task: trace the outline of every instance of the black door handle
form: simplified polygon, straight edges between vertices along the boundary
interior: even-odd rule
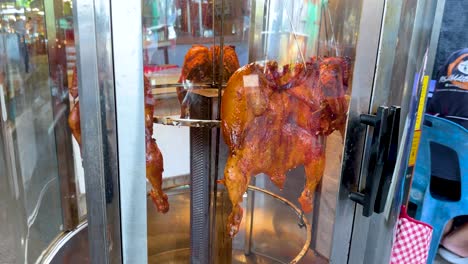
[[[374,127],[372,139],[369,150],[369,158],[366,181],[364,190],[357,192],[351,192],[348,198],[357,203],[363,205],[363,216],[372,216],[373,212],[380,213],[384,210],[393,173],[396,163],[396,158],[398,150],[399,123],[400,121],[400,107],[394,106],[390,107],[380,106],[377,111],[376,115],[361,114],[360,119],[361,123]]]

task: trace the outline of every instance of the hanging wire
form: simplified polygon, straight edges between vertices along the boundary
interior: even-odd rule
[[[320,35],[322,31],[321,29],[323,24],[324,28],[325,38],[325,48],[327,47],[329,43],[333,47],[336,56],[340,56],[340,51],[339,51],[337,42],[335,36],[333,21],[331,15],[329,4],[327,4],[330,2],[325,0],[321,2],[320,20],[319,33]],[[321,54],[320,53],[320,42],[319,40],[319,45],[317,45],[317,55]],[[331,56],[330,51],[331,50],[327,49],[328,56]],[[329,35],[329,28],[330,26],[331,35]]]
[[[270,30],[270,4],[271,4],[270,0],[268,0],[266,5],[267,11],[266,21],[265,21],[267,25],[265,32],[265,39],[264,50],[265,54],[264,63],[264,72],[265,74],[267,69],[268,51],[268,46]]]
[[[287,11],[285,12],[292,30],[293,36],[297,46],[297,48],[299,52],[304,68],[304,69],[308,68],[306,66],[306,61],[303,53],[298,40],[297,37],[296,31],[291,19]]]
[[[322,26],[323,12],[323,3],[321,3],[320,6],[320,16],[319,20],[318,37],[318,41],[317,41],[318,43],[316,49],[317,49],[316,52],[316,56],[319,56],[320,52],[320,38]]]
[[[321,19],[323,19],[324,24],[325,40],[325,48],[328,54],[326,55],[330,56],[330,52],[328,48],[327,48],[329,40],[328,27],[327,21],[326,17],[325,4],[326,3],[322,2],[322,6],[321,10],[322,14]]]
[[[328,3],[327,4],[326,8],[330,25],[331,33],[331,40],[333,47],[334,45],[335,50],[335,54],[336,56],[340,56],[336,41],[335,36],[333,22],[331,16],[330,9]]]

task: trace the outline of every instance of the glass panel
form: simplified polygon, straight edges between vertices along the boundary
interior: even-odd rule
[[[8,203],[8,210],[4,211],[7,216],[1,219],[2,227],[13,225],[8,231],[15,231],[8,236],[2,228],[0,237],[11,237],[6,242],[12,263],[28,262],[33,263],[40,259],[42,253],[61,232],[77,224],[77,215],[70,208],[74,208],[75,187],[66,184],[76,182],[68,177],[74,177],[71,136],[67,121],[69,111],[68,86],[66,63],[72,61],[71,57],[65,55],[74,44],[69,37],[73,30],[71,22],[71,1],[2,1],[0,11],[2,22],[0,30],[0,76],[0,108],[2,112],[1,127],[1,145],[2,158],[1,162],[5,162],[0,178],[2,187],[8,189],[1,192],[0,204]],[[64,196],[68,197],[65,203],[60,198]],[[63,194],[68,189],[71,193]],[[11,255],[13,249],[15,254]]]
[[[257,177],[256,186],[270,190],[292,202],[304,211],[312,228],[312,239],[309,250],[302,260],[306,263],[328,263],[332,244],[336,204],[340,181],[344,131],[351,89],[352,74],[362,1],[283,1],[257,1],[251,17],[251,36],[249,48],[249,62],[255,62],[255,67],[249,66],[232,89],[238,93],[244,89],[248,107],[255,117],[245,123],[241,131],[236,131],[235,125],[239,123],[235,119],[246,114],[229,115],[236,109],[232,108],[220,115],[232,129],[222,129],[232,137],[242,132],[242,139],[231,138],[230,149],[235,151],[228,161],[228,166],[241,169],[244,175],[262,172],[272,177]],[[268,248],[256,233],[257,226],[269,225],[270,219],[259,220],[256,216],[257,211],[274,211],[276,207],[266,204],[256,197],[252,203],[254,207],[244,206],[244,218],[253,213],[253,232],[250,250],[259,254],[273,256],[276,251],[271,249],[276,246],[273,240]],[[232,84],[228,84],[223,97],[222,105],[236,98],[227,96]],[[283,221],[288,217],[272,214],[274,224]],[[293,236],[283,235],[283,240],[297,241]],[[225,177],[241,177],[226,170]],[[236,190],[236,179],[227,189]],[[255,77],[253,86],[248,83],[253,73]],[[270,136],[267,131],[276,131]],[[251,162],[264,163],[259,165]]]
[[[79,105],[78,84],[78,80],[76,60],[76,52],[72,9],[72,1],[63,1],[63,16],[59,20],[60,27],[63,31],[63,41],[65,45],[67,84],[69,88],[69,106],[70,112],[68,118],[69,126],[73,135],[71,136],[72,142],[72,146],[75,181],[78,201],[78,211],[80,221],[85,220],[87,214],[86,201],[85,197],[86,193],[85,187],[84,172],[81,154],[81,133],[79,123]]]
[[[362,1],[245,0],[239,1],[189,0],[143,0],[144,56],[146,82],[147,158],[147,173],[154,191],[172,185],[182,177],[181,182],[191,183],[192,215],[191,229],[182,227],[187,233],[198,228],[197,210],[209,205],[210,219],[210,240],[212,259],[215,263],[248,263],[265,258],[266,263],[289,261],[299,256],[303,245],[311,249],[300,258],[307,263],[326,263],[330,257],[336,206],[341,170],[344,134],[350,97],[352,74]],[[156,230],[162,220],[181,215],[190,215],[190,205],[182,206],[180,201],[169,195],[169,203],[183,212],[160,215],[148,222],[148,232],[163,239],[164,235]],[[176,263],[188,261],[187,245],[189,237],[185,234],[177,243],[171,240],[172,248],[165,248]],[[155,262],[164,253],[157,241],[149,238],[149,259]],[[262,175],[250,184],[272,192],[273,196],[246,190],[248,183],[257,175]],[[149,192],[160,211],[165,207],[164,195],[160,192]],[[295,206],[305,211],[305,219],[286,213]],[[291,248],[280,248],[283,241],[300,241],[301,245],[291,244]],[[148,168],[164,167],[164,172],[151,173]],[[283,197],[292,203],[286,206],[274,195]],[[306,239],[308,223],[313,237]],[[278,226],[291,226],[289,234]],[[154,206],[148,206],[149,216],[154,214]],[[238,257],[243,251],[249,258]],[[222,184],[214,183],[220,178]],[[151,138],[156,138],[157,147]]]

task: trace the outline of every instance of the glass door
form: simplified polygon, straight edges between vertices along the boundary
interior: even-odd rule
[[[78,180],[75,176],[73,157],[72,136],[67,122],[70,109],[68,90],[69,86],[67,64],[73,62],[66,55],[66,50],[74,43],[67,43],[68,37],[73,30],[71,26],[71,1],[3,1],[0,6],[0,15],[2,19],[0,30],[0,109],[1,113],[0,154],[1,158],[0,189],[0,215],[2,244],[1,249],[2,263],[33,263],[41,260],[46,250],[59,235],[76,227],[80,219],[78,208]]]
[[[374,77],[376,56],[362,55],[365,50],[377,50],[383,12],[382,1],[253,1],[170,1],[142,0],[142,21],[145,103],[150,112],[146,133],[146,151],[150,145],[163,159],[146,161],[149,193],[147,206],[148,262],[203,263],[287,263],[297,261],[312,263],[341,262],[341,253],[347,257],[355,205],[347,197],[350,185],[357,184],[358,172],[349,172],[359,166],[364,144],[365,128],[359,124],[359,114],[368,112],[371,99],[371,82]],[[151,166],[165,168],[155,174]]]
[[[379,105],[401,105],[401,115],[398,145],[398,155],[396,164],[389,181],[389,191],[385,208],[380,214],[364,215],[362,205],[356,207],[350,251],[348,259],[349,263],[383,263],[389,261],[393,240],[394,230],[402,202],[408,194],[408,177],[406,173],[416,117],[417,106],[424,97],[420,96],[423,77],[428,74],[431,54],[430,43],[438,38],[439,26],[434,19],[443,9],[444,2],[431,1],[425,2],[387,1],[383,7],[385,11],[383,19],[384,26],[381,33],[379,48],[380,52],[377,58],[376,74],[374,79],[372,101],[370,109],[375,112]],[[365,169],[362,173],[356,190],[365,190],[366,182],[369,178],[368,173]],[[370,157],[368,153],[364,156],[362,168],[368,168]],[[365,145],[371,146],[369,134],[373,131],[369,129]],[[406,19],[396,19],[397,16]]]

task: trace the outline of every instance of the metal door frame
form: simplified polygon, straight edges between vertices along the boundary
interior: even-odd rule
[[[369,112],[369,108],[373,91],[373,85],[380,39],[378,38],[381,34],[385,0],[363,0],[362,7],[359,30],[359,36],[357,44],[352,86],[351,99],[349,109],[343,154],[341,179],[338,193],[334,226],[333,241],[330,260],[331,263],[347,263],[350,249],[356,204],[348,198],[350,192],[357,190],[356,186],[361,174],[361,166],[366,135],[366,127],[360,123],[360,114]]]
[[[411,130],[407,133],[403,131],[409,114],[409,109],[413,82],[415,74],[424,63],[424,56],[431,40],[431,32],[437,32],[436,26],[440,28],[440,23],[434,23],[434,17],[437,7],[437,1],[385,1],[383,12],[382,27],[376,55],[375,73],[371,83],[372,93],[368,111],[373,114],[380,105],[400,105],[402,110],[400,125],[400,147],[406,140],[411,134]],[[331,262],[335,263],[389,263],[394,229],[401,204],[401,199],[399,191],[403,175],[399,175],[398,163],[393,176],[394,187],[387,200],[387,210],[381,214],[375,214],[368,218],[362,216],[362,206],[356,206],[352,226],[352,236],[350,242],[348,259],[344,262]],[[364,186],[367,170],[361,169],[359,176],[359,186]],[[368,158],[367,153],[363,153],[361,168],[367,168]],[[364,144],[369,145],[371,137],[369,130],[361,137],[365,138]],[[400,156],[405,153],[399,153],[402,167],[405,163],[406,157]]]
[[[147,263],[146,194],[146,176],[144,134],[144,108],[143,99],[141,5],[140,1],[132,2],[121,0],[114,1],[106,0],[80,0],[73,3],[79,86],[81,105],[81,126],[83,142],[82,146],[85,175],[90,257],[91,263]]]

